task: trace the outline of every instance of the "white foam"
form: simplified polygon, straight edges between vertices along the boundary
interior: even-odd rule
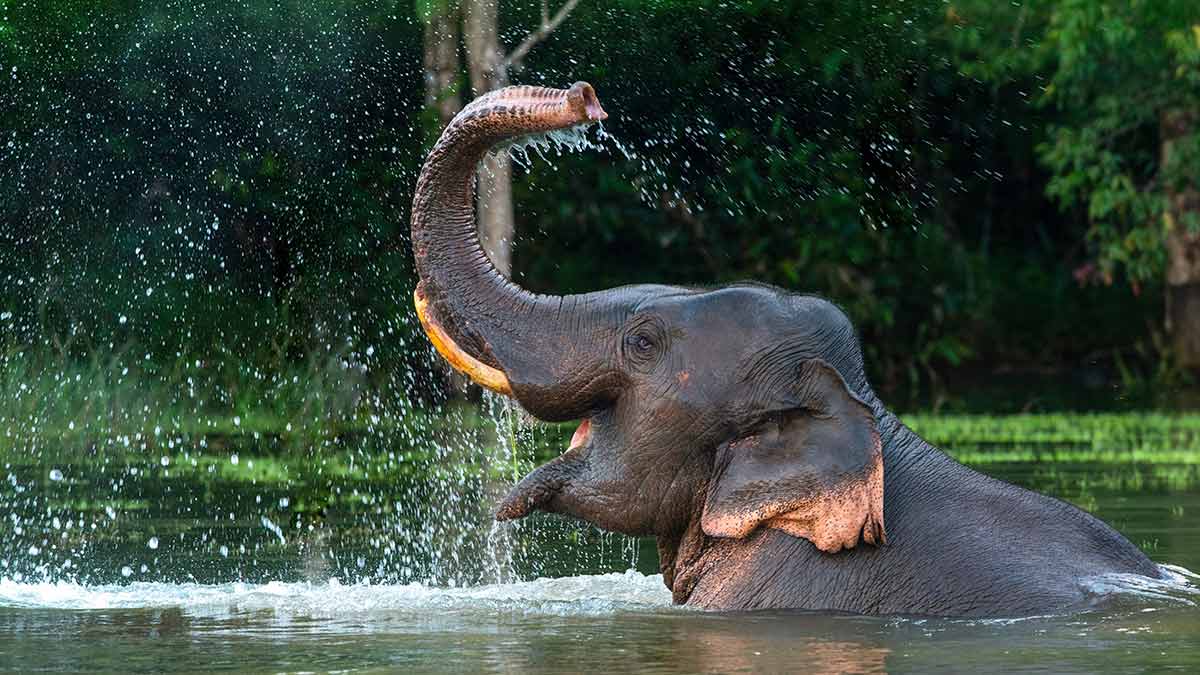
[[[415,583],[401,585],[343,584],[336,579],[323,583],[291,582],[204,584],[141,582],[92,586],[71,582],[20,582],[0,577],[0,608],[88,610],[109,609],[155,609],[178,608],[197,616],[223,618],[247,612],[272,611],[278,617],[349,618],[367,613],[404,615],[437,612],[484,616],[502,614],[570,616],[594,616],[628,612],[662,611],[674,607],[661,575],[645,575],[630,569],[623,573],[576,576],[458,588],[438,587]],[[1083,580],[1084,588],[1097,600],[1121,602],[1122,598],[1149,605],[1190,606],[1200,604],[1199,576],[1181,567],[1163,566],[1165,578],[1159,580],[1132,574],[1100,575]]]
[[[367,613],[400,613],[437,611],[479,614],[512,613],[558,615],[596,615],[620,612],[671,608],[671,597],[660,575],[644,575],[631,569],[624,573],[579,576],[462,588],[432,587],[417,583],[402,585],[340,584],[336,579],[321,584],[272,582],[264,584],[233,583],[212,585],[139,582],[123,585],[88,586],[69,582],[20,583],[7,578],[0,579],[0,607],[55,609],[140,609],[179,608],[195,615],[214,617],[265,610],[288,616],[323,617],[355,616]]]
[[[1170,565],[1159,565],[1164,575],[1160,580],[1136,574],[1108,574],[1089,577],[1082,580],[1083,589],[1097,599],[1105,602],[1118,601],[1125,599],[1156,604],[1195,606],[1200,600],[1200,587],[1194,584],[1200,580],[1200,576],[1182,567]]]

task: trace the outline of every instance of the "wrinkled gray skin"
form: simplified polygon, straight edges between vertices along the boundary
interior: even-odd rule
[[[604,118],[591,87],[579,83],[569,91],[527,88],[504,90],[476,100],[447,128],[422,171],[413,208],[413,241],[421,285],[433,318],[464,352],[507,376],[513,394],[528,411],[545,420],[587,419],[580,444],[523,479],[497,509],[499,519],[520,518],[537,509],[584,519],[608,530],[657,537],[665,582],[679,603],[718,609],[792,608],[882,614],[962,616],[1016,616],[1066,611],[1089,602],[1081,580],[1093,575],[1128,572],[1158,578],[1159,568],[1111,527],[1066,503],[985,477],[957,463],[906,428],[879,401],[866,379],[858,338],[845,314],[827,300],[749,283],[709,291],[651,284],[565,297],[530,294],[500,276],[482,253],[474,229],[472,189],[475,166],[487,148],[515,137]]]

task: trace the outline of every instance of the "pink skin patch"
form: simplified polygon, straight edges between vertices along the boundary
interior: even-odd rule
[[[569,446],[569,451],[587,444],[591,437],[591,431],[590,418],[585,418],[574,433]]]
[[[878,546],[886,543],[883,513],[883,466],[880,440],[877,432],[871,431],[870,458],[863,474],[827,477],[825,486],[793,494],[775,494],[776,487],[771,480],[761,480],[740,488],[736,494],[715,499],[711,493],[701,518],[702,529],[708,536],[724,538],[743,538],[762,525],[781,530],[791,535],[809,540],[820,550],[831,553],[855,547],[861,541]],[[751,437],[731,446],[745,451],[758,445],[760,439]],[[756,503],[750,497],[760,497]],[[762,499],[766,494],[774,497]]]

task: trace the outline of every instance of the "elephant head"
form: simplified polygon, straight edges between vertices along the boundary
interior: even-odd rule
[[[488,149],[525,137],[592,123],[606,118],[591,86],[579,82],[567,90],[510,87],[476,99],[451,122],[428,157],[418,183],[412,214],[412,239],[420,280],[415,301],[425,330],[443,356],[482,385],[516,398],[531,414],[546,421],[582,420],[567,451],[522,480],[501,503],[496,518],[513,520],[538,509],[583,518],[603,528],[630,534],[675,538],[697,523],[708,537],[741,538],[764,526],[806,539],[825,552],[884,542],[881,444],[856,336],[847,317],[829,301],[745,283],[712,290],[653,285],[631,286],[578,295],[534,295],[501,276],[485,256],[476,234],[473,193],[476,167]]]

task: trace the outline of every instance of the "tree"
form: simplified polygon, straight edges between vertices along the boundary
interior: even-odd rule
[[[461,35],[471,90],[475,97],[509,85],[509,73],[521,68],[530,50],[547,37],[561,24],[578,4],[580,0],[567,0],[551,16],[548,1],[542,0],[540,26],[528,35],[510,52],[506,53],[499,39],[499,0],[421,0],[418,7],[426,23],[425,40],[426,103],[437,109],[440,130],[461,107],[459,41]],[[511,162],[506,155],[500,154],[484,160],[478,175],[478,225],[483,246],[497,268],[506,275],[511,273],[511,244],[515,230],[511,180],[512,176]]]
[[[1200,196],[1196,170],[1200,163],[1200,127],[1197,114],[1200,104],[1200,5],[1193,0],[1130,1],[1126,0],[1065,0],[1054,5],[1044,46],[1051,63],[1044,101],[1058,110],[1061,122],[1051,128],[1050,139],[1040,147],[1040,156],[1054,174],[1046,190],[1066,208],[1086,211],[1089,239],[1097,259],[1077,272],[1079,279],[1112,283],[1115,274],[1122,271],[1137,292],[1141,284],[1165,273],[1166,322],[1176,363],[1185,368],[1200,369]]]
[[[425,25],[424,36],[424,49],[425,97],[426,111],[436,111],[439,132],[462,107],[460,91],[459,26],[460,17],[457,0],[429,0],[418,6]]]

